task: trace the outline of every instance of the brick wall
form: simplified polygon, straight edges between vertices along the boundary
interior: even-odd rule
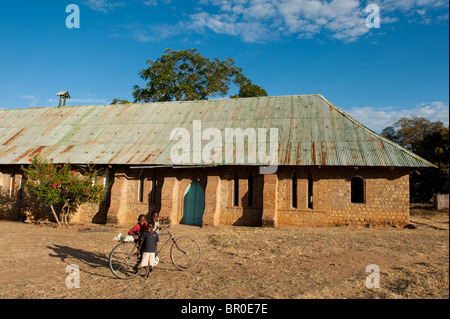
[[[291,174],[289,169],[284,168],[279,171],[279,204],[278,213],[279,223],[283,225],[329,225],[350,224],[354,225],[377,224],[409,224],[409,175],[406,169],[372,168],[360,168],[356,170],[352,168],[342,168],[336,169],[330,168],[297,170],[299,199],[299,205],[297,209],[293,209],[290,205],[291,201],[290,196]],[[351,178],[358,175],[365,180],[365,203],[351,203]],[[308,209],[305,197],[307,184],[307,172],[313,176],[313,209]]]
[[[325,167],[321,168],[295,167],[280,167],[276,175],[258,175],[258,168],[241,166],[231,167],[172,169],[162,168],[130,169],[123,166],[116,166],[110,171],[112,184],[110,192],[101,205],[83,204],[70,219],[75,222],[111,223],[133,226],[140,214],[150,215],[152,211],[158,211],[163,222],[182,223],[184,207],[184,196],[187,188],[193,180],[198,181],[205,191],[205,210],[203,220],[203,225],[239,225],[258,226],[307,225],[311,226],[345,224],[357,225],[374,224],[409,224],[409,177],[407,169],[371,168]],[[12,167],[4,166],[0,168],[0,189],[2,193],[0,204],[0,218],[9,219],[17,219],[25,211],[37,218],[52,218],[49,210],[38,203],[31,204],[32,199],[18,199],[18,186],[14,190],[14,196],[9,198],[8,193],[10,187]],[[351,203],[351,178],[358,175],[365,181],[365,203]],[[297,180],[297,208],[292,207],[292,177],[295,170]],[[308,177],[310,173],[313,180],[313,209],[308,209]],[[249,206],[249,191],[248,178],[251,171],[253,178],[253,204]],[[236,175],[239,181],[238,206],[234,206],[234,179]],[[156,195],[151,195],[154,186]]]

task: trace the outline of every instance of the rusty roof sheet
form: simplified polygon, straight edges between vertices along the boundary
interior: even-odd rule
[[[58,108],[37,108],[0,110],[0,164],[28,164],[31,157],[40,150],[44,157],[51,158],[57,163],[70,162],[74,164],[86,164],[173,165],[170,156],[170,149],[179,141],[170,141],[170,133],[175,128],[186,128],[192,134],[193,120],[201,120],[202,131],[210,127],[220,129],[225,140],[224,128],[255,128],[278,128],[278,165],[329,166],[377,166],[400,167],[428,167],[434,165],[415,154],[382,137],[359,123],[331,103],[321,95],[297,95],[236,99],[225,99],[184,102],[174,102],[112,105],[69,106]],[[267,129],[267,142],[266,149],[269,150],[269,138]],[[192,159],[193,148],[191,144],[190,150]],[[203,140],[202,147],[209,142]],[[227,165],[223,161],[217,165]]]

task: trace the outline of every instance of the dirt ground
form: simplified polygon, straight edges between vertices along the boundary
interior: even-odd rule
[[[449,212],[438,212],[428,209],[413,209],[411,222],[417,228],[374,227],[303,227],[269,228],[235,227],[202,228],[183,225],[172,226],[173,233],[177,236],[189,235],[195,237],[202,246],[203,255],[200,265],[191,272],[180,272],[171,264],[167,247],[161,258],[161,262],[146,281],[142,276],[128,281],[116,279],[107,266],[109,253],[116,244],[112,238],[120,232],[126,233],[128,227],[120,228],[102,225],[76,225],[66,229],[47,224],[27,224],[20,222],[0,221],[0,259],[3,265],[0,269],[0,298],[230,298],[449,298]],[[69,263],[80,267],[80,289],[70,289],[66,288],[66,267]],[[366,288],[366,267],[370,264],[378,265],[380,272],[380,288]]]

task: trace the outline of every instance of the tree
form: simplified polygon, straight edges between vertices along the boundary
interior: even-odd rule
[[[238,77],[236,81],[239,87],[239,94],[230,96],[230,98],[239,98],[254,97],[267,96],[267,93],[265,89],[259,86],[252,83],[252,81],[242,76],[243,77]]]
[[[82,203],[101,203],[105,187],[96,183],[97,177],[102,175],[101,171],[89,166],[85,169],[80,169],[78,172],[72,169],[69,163],[60,165],[54,164],[52,160],[43,159],[39,154],[30,159],[31,164],[23,169],[26,180],[26,187],[32,196],[36,197],[41,202],[50,206],[54,217],[59,226],[63,225],[68,225],[68,218],[71,209],[75,208]],[[55,207],[62,205],[59,214],[56,213]]]
[[[255,93],[259,96],[267,95],[265,90],[254,84],[243,76],[241,68],[236,66],[234,60],[230,58],[221,61],[217,58],[211,60],[202,56],[196,49],[190,49],[178,51],[173,51],[167,48],[164,54],[155,61],[147,60],[148,67],[144,68],[139,71],[140,77],[147,82],[144,88],[135,85],[133,91],[133,96],[136,102],[154,102],[204,100],[218,95],[223,96],[227,94],[232,83],[236,84],[242,91],[242,95],[248,97]]]
[[[127,100],[124,100],[116,98],[112,101],[111,105],[124,104],[128,104],[131,103]]]
[[[409,118],[403,117],[391,126],[384,129],[381,134],[382,135],[401,145],[409,150],[422,156],[423,150],[421,149],[424,145],[424,141],[425,137],[439,132],[442,127],[443,129],[443,122],[440,121],[432,122],[423,117],[417,117]]]
[[[449,152],[449,128],[444,126],[441,121],[432,122],[422,117],[414,117],[412,118],[402,118],[392,125],[386,128],[382,131],[381,135],[388,138],[436,165],[437,169],[432,168],[414,172],[411,176],[411,195],[412,199],[417,198],[424,202],[428,201],[432,197],[433,193],[449,193],[449,164],[448,160]]]

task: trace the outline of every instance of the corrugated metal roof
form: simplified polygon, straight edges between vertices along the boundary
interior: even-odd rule
[[[201,120],[203,130],[210,127],[220,129],[225,140],[224,128],[242,128],[267,129],[267,152],[269,148],[268,128],[279,128],[278,165],[353,166],[429,167],[433,165],[415,154],[384,138],[360,124],[320,95],[298,95],[236,99],[225,99],[201,101],[114,105],[99,105],[53,108],[40,108],[0,110],[0,164],[28,164],[30,157],[40,150],[43,156],[59,162],[106,164],[153,165],[173,165],[170,156],[170,149],[179,141],[170,141],[170,133],[175,128],[186,128],[192,134],[192,124],[194,120]],[[203,141],[203,147],[209,141]],[[191,144],[191,159],[193,149]]]

